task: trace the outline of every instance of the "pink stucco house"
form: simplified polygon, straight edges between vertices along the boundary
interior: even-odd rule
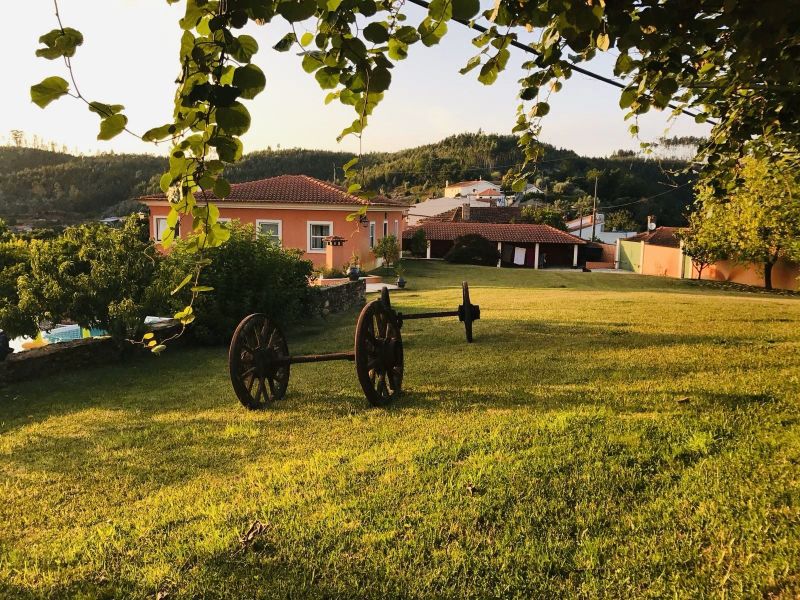
[[[393,235],[401,242],[408,210],[407,204],[383,197],[375,197],[368,203],[336,186],[305,175],[283,175],[275,177],[232,185],[230,195],[222,200],[209,196],[220,210],[220,220],[234,220],[253,225],[258,235],[268,236],[285,247],[298,248],[304,252],[304,257],[312,261],[316,267],[342,267],[354,253],[358,254],[363,269],[373,268],[376,262],[371,250],[375,243],[384,236]],[[169,211],[169,205],[164,194],[140,198],[150,209],[150,235],[158,243],[167,227],[166,217]],[[191,230],[191,216],[183,215],[179,234],[184,238]],[[349,222],[346,217],[362,208],[365,203],[369,205],[365,218]],[[341,245],[330,245],[324,240],[332,236],[344,239]]]

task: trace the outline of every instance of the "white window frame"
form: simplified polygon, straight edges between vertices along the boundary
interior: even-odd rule
[[[374,249],[376,240],[376,222],[372,220],[369,224],[369,247]]]
[[[282,245],[282,220],[278,219],[257,219],[255,223],[256,233],[257,236],[262,236],[260,228],[262,224],[278,224],[278,243]]]
[[[334,235],[333,221],[307,221],[307,253],[325,253],[326,251],[324,241],[322,248],[312,248],[312,227],[316,225],[329,226],[329,231],[326,237]]]
[[[153,237],[154,241],[158,243],[162,242],[163,238],[163,234],[169,229],[168,224],[168,220],[166,216],[153,216]],[[163,221],[164,225],[163,229],[160,234],[158,225],[159,221]]]

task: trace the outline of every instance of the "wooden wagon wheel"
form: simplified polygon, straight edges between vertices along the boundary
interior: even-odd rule
[[[472,325],[474,316],[473,311],[473,306],[470,301],[468,282],[464,281],[462,283],[462,304],[459,308],[459,318],[464,324],[467,343],[472,343],[473,339]]]
[[[381,300],[387,309],[391,309],[391,303],[390,298],[389,291],[388,287],[384,286],[381,290],[380,297]]]
[[[358,377],[366,398],[373,406],[385,406],[401,394],[403,371],[403,348],[400,328],[397,321],[381,299],[377,299],[365,305],[358,319],[355,336],[355,360]]]
[[[229,350],[229,371],[234,390],[241,403],[249,409],[261,408],[276,400],[283,398],[287,389],[290,371],[288,348],[284,334],[276,324],[263,314],[258,313],[250,315],[241,321],[233,335]]]

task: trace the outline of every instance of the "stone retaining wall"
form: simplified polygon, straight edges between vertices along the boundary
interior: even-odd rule
[[[348,281],[339,285],[321,287],[317,289],[320,296],[320,311],[324,314],[343,312],[355,307],[360,307],[364,305],[366,301],[366,279],[362,279],[354,282]]]

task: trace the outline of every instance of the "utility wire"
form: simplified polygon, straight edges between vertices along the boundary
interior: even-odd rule
[[[569,61],[565,61],[574,71],[586,76],[621,89],[628,87],[624,83],[588,70]],[[452,18],[452,20],[471,29],[484,33],[488,31],[488,28],[477,23],[457,18]],[[539,53],[531,47],[516,40],[511,40],[510,45],[529,53],[539,56]],[[695,117],[699,115],[682,108],[670,102],[667,106],[679,111],[688,116]],[[429,3],[425,0],[407,0],[411,3],[429,10]],[[709,118],[706,122],[710,124],[717,124]]]

